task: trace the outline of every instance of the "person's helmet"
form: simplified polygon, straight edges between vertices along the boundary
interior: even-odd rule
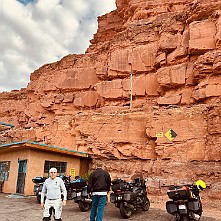
[[[199,191],[203,191],[206,187],[206,183],[204,181],[200,180],[198,180],[197,182],[196,180],[196,185],[199,190]]]

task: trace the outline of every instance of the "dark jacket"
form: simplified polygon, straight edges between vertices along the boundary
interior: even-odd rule
[[[111,180],[110,176],[108,172],[100,168],[98,168],[90,175],[88,185],[88,192],[106,192],[110,191],[111,181]]]

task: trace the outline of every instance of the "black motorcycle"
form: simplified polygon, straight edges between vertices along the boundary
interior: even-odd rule
[[[134,179],[132,182],[127,182],[119,178],[112,181],[112,192],[110,195],[110,199],[111,203],[114,203],[116,207],[120,209],[120,213],[123,218],[126,219],[130,217],[132,215],[133,211],[139,210],[148,211],[150,206],[150,202],[147,196],[146,184],[146,180],[139,178]]]
[[[37,202],[40,203],[41,203],[41,194],[43,186],[44,183],[46,178],[40,177],[36,177],[32,179],[32,181],[35,185],[34,186],[34,191],[33,189],[34,194],[37,198]]]
[[[176,217],[176,221],[189,221],[200,220],[202,213],[202,205],[199,193],[199,191],[196,185],[191,185],[187,184],[189,185],[177,186],[173,185],[168,189],[167,194],[171,200],[166,202],[166,209],[168,213]]]
[[[71,181],[72,183],[71,176],[60,175],[59,177],[63,180],[67,191],[67,200],[72,200],[73,199],[72,194],[73,189],[72,186]]]
[[[90,210],[91,208],[92,200],[87,191],[87,185],[86,181],[79,176],[75,177],[75,180],[71,181],[70,184],[70,185],[72,189],[72,197],[75,203],[79,203],[78,204],[80,211],[85,212]]]

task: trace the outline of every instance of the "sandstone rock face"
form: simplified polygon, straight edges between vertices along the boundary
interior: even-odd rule
[[[17,126],[1,134],[2,141],[9,142],[29,139],[33,141],[42,142],[52,145],[89,152],[94,159],[94,163],[101,160],[110,172],[112,178],[121,177],[129,180],[134,173],[142,172],[144,177],[148,177],[148,184],[149,192],[153,194],[162,194],[161,186],[165,184],[183,183],[192,182],[198,179],[202,179],[212,186],[207,194],[221,199],[220,191],[221,165],[221,5],[219,0],[116,0],[117,10],[98,18],[98,31],[91,40],[91,44],[84,55],[69,55],[55,63],[45,65],[31,74],[29,83],[25,89],[0,94],[0,120]],[[171,130],[175,131],[176,137],[168,136]]]

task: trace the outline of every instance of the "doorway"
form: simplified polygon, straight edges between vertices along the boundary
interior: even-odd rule
[[[18,175],[17,182],[16,193],[23,194],[24,194],[25,180],[26,174],[27,160],[18,160]]]

